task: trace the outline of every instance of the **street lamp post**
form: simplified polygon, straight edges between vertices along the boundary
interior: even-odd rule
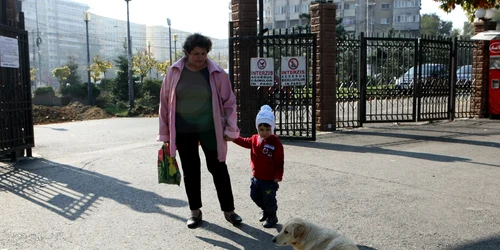
[[[132,1],[130,0],[125,0],[127,4],[127,27],[128,47],[128,70],[129,90],[129,113],[134,107],[134,87],[132,71],[132,44],[130,34],[130,30],[129,9],[129,1]]]
[[[91,15],[90,14],[88,11],[84,13],[84,20],[86,24],[86,31],[87,51],[87,65],[88,87],[88,105],[92,105],[92,87],[90,69],[90,56],[89,41],[88,24],[90,20]]]
[[[174,55],[175,59],[173,60],[177,61],[177,53],[176,44],[178,36],[177,34],[174,34]]]
[[[167,18],[167,22],[169,30],[169,55],[170,65],[174,64],[172,62],[172,53],[171,42],[172,44],[171,35],[171,22],[170,18]]]

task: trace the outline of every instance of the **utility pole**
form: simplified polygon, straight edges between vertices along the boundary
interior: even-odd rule
[[[37,72],[38,74],[38,81],[40,82],[42,81],[41,72],[41,65],[40,46],[41,42],[42,44],[42,40],[40,37],[39,25],[38,18],[38,9],[37,2],[39,1],[35,1],[36,22],[37,30],[37,34],[36,45],[38,49],[38,68]]]
[[[91,106],[93,105],[92,88],[91,76],[90,71],[90,56],[89,41],[88,24],[90,20],[90,12],[85,12],[84,15],[84,20],[86,24],[86,31],[87,51],[87,66],[88,82],[87,86],[88,90],[88,105]]]
[[[127,26],[128,46],[128,68],[129,88],[129,113],[133,110],[134,106],[134,86],[132,69],[133,65],[132,64],[132,43],[130,34],[130,30],[129,9],[129,1],[132,1],[130,0],[125,0],[127,4]]]
[[[172,48],[171,44],[172,46],[171,33],[171,22],[170,18],[167,18],[168,29],[169,35],[169,54],[170,66],[173,65],[172,58]]]
[[[147,41],[148,47],[148,58],[150,61],[151,57],[151,41]],[[151,70],[152,70],[150,67],[149,72],[149,77],[151,80]]]

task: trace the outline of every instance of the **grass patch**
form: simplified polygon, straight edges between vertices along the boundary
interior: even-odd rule
[[[127,117],[129,116],[127,108],[120,108],[112,106],[108,106],[104,108],[105,111],[110,114],[117,117]]]

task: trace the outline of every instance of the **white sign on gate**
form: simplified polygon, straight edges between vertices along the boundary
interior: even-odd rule
[[[306,63],[305,57],[282,57],[281,62],[281,86],[302,86],[306,84]]]
[[[251,58],[251,67],[250,86],[274,86],[274,67],[273,58]]]
[[[19,68],[19,52],[18,41],[17,39],[8,37],[0,36],[0,67],[15,68]]]

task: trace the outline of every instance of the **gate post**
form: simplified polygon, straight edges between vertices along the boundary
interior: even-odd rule
[[[332,131],[336,129],[336,105],[337,101],[336,94],[336,36],[336,9],[335,5],[331,3],[313,2],[310,7],[311,21],[311,29],[312,33],[316,34],[317,41],[316,94],[315,92],[316,118],[316,128],[320,131]]]
[[[488,104],[488,89],[489,67],[489,41],[475,41],[476,45],[473,50],[473,78],[471,100],[471,114],[477,118],[483,118],[487,116]],[[495,30],[496,26],[496,22],[486,21],[477,21],[473,23],[474,27],[474,34],[489,30]]]
[[[233,29],[232,34],[236,37],[240,37],[240,39],[229,41],[233,43],[233,53],[234,57],[232,62],[234,75],[234,89],[237,99],[239,115],[238,120],[239,125],[242,135],[249,135],[254,134],[256,130],[254,121],[259,108],[257,87],[250,87],[250,60],[257,55],[257,48],[252,41],[243,38],[249,36],[255,36],[257,33],[257,2],[254,0],[232,0],[231,4]]]

